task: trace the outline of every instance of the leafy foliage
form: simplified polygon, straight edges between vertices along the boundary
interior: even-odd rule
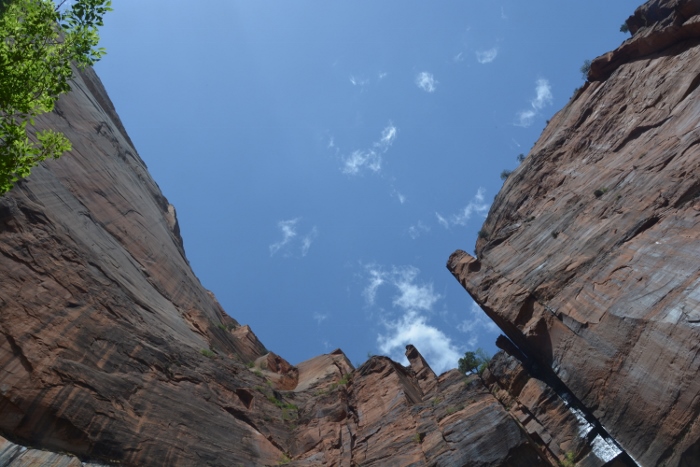
[[[464,356],[458,360],[458,370],[462,373],[476,373],[481,374],[486,369],[491,358],[483,349],[477,347],[476,351],[467,351]]]
[[[573,467],[576,465],[575,460],[575,454],[572,452],[567,452],[564,458],[560,463],[562,467]]]
[[[605,187],[602,187],[595,190],[594,191],[594,196],[597,198],[599,198],[609,190]]]
[[[501,172],[500,176],[501,180],[505,181],[512,173],[512,171],[510,170],[505,169]]]
[[[591,67],[592,61],[588,59],[586,59],[580,69],[581,74],[583,79],[586,80],[588,79],[588,75]]]
[[[51,130],[35,131],[34,138],[30,139],[27,125],[34,125],[34,117],[52,111],[59,96],[70,90],[69,82],[73,73],[72,64],[81,69],[94,64],[105,54],[104,49],[96,48],[99,41],[97,28],[103,25],[103,15],[111,9],[111,0],[77,0],[68,8],[62,8],[65,0],[56,5],[52,0],[0,0],[0,196],[10,190],[15,182],[29,175],[31,168],[41,161],[50,158],[57,158],[71,148],[71,144],[62,133]]]

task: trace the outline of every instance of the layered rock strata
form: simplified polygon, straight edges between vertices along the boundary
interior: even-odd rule
[[[341,352],[321,356],[299,365],[299,385],[292,398],[298,406],[298,424],[293,433],[294,442],[291,448],[292,465],[309,466],[329,465],[406,466],[546,466],[551,465],[541,454],[538,448],[475,374],[466,378],[455,369],[438,377],[429,369],[416,349],[409,345],[407,353],[412,366],[405,367],[385,357],[373,357],[352,372],[350,364]]]
[[[637,465],[565,386],[551,372],[531,361],[503,336],[499,336],[497,344],[505,350],[495,355],[482,376],[486,385],[524,429],[546,458],[554,465],[565,464],[592,467],[632,467]]]
[[[700,266],[700,58],[700,1],[655,0],[640,7],[628,21],[632,35],[620,48],[593,61],[588,82],[550,122],[524,162],[506,181],[492,206],[483,228],[489,238],[478,240],[475,258],[460,250],[451,256],[447,266],[471,295],[524,354],[542,368],[548,369],[581,403],[591,415],[639,465],[691,466],[700,463]]]
[[[520,466],[549,465],[536,445],[476,376],[466,378],[455,371],[437,377],[414,347],[407,350],[411,368],[376,356],[355,370],[340,350],[294,366],[267,350],[251,330],[229,317],[193,274],[186,259],[174,208],[162,195],[130,141],[97,76],[90,70],[77,74],[72,92],[60,100],[54,113],[39,120],[40,125],[63,131],[73,143],[73,150],[58,161],[44,163],[0,200],[0,430],[0,454],[3,465],[77,465],[83,461],[134,466],[353,465]]]

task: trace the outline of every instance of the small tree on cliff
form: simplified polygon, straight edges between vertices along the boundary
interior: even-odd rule
[[[488,365],[490,358],[486,352],[483,349],[479,348],[474,351],[467,351],[464,356],[458,360],[458,370],[462,373],[476,373],[480,374],[485,370]]]
[[[51,130],[36,131],[30,140],[27,126],[34,124],[34,117],[52,111],[59,96],[70,90],[69,81],[72,76],[74,65],[81,69],[94,64],[104,54],[104,50],[96,48],[99,41],[97,28],[103,25],[103,15],[110,10],[111,0],[77,0],[64,9],[65,0],[56,4],[51,0],[0,0],[0,196],[10,190],[15,182],[29,175],[31,168],[41,161],[50,158],[57,158],[71,148],[71,144],[62,133]]]

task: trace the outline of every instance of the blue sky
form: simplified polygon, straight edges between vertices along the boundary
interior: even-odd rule
[[[472,252],[480,226],[501,183],[500,172],[517,166],[517,155],[528,152],[549,119],[583,82],[579,69],[584,61],[616,48],[626,37],[618,28],[641,2],[624,0],[551,1],[364,1],[344,2],[208,0],[204,2],[117,0],[100,35],[108,53],[96,67],[134,143],[166,196],[176,206],[188,259],[204,286],[213,291],[227,312],[243,324],[249,324],[266,346],[294,364],[339,347],[358,365],[370,354],[385,354],[402,362],[405,344],[414,343],[438,373],[454,367],[463,352],[481,347],[493,354],[498,331],[444,267],[448,257],[457,247]]]

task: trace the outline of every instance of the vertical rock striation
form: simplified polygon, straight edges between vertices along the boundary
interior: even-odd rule
[[[687,0],[653,0],[638,9],[627,22],[634,35],[615,50],[593,61],[587,83],[552,120],[521,166],[508,178],[493,204],[483,228],[490,236],[477,242],[477,259],[460,250],[452,254],[447,267],[518,348],[540,367],[547,369],[578,399],[596,421],[640,465],[696,466],[700,457],[700,260],[700,90],[700,2]]]
[[[476,376],[466,378],[455,370],[437,377],[414,347],[408,349],[410,368],[376,356],[355,370],[340,350],[294,366],[267,350],[248,326],[242,326],[225,314],[211,293],[204,289],[187,264],[174,207],[164,198],[129,139],[97,76],[90,69],[76,75],[72,92],[60,100],[55,112],[40,119],[40,124],[63,131],[73,143],[73,150],[58,161],[44,163],[0,201],[0,464],[69,466],[86,461],[101,465],[164,466],[178,465],[247,466],[293,465],[306,466],[405,465],[550,466],[540,449]]]
[[[75,76],[72,90],[40,124],[66,133],[75,148],[60,160],[44,163],[0,201],[0,464],[78,465],[82,462],[147,466],[186,465],[411,466],[549,466],[571,461],[580,466],[695,466],[700,458],[700,193],[700,1],[652,0],[626,21],[634,35],[619,48],[593,61],[588,82],[552,120],[522,166],[507,179],[483,227],[490,236],[477,242],[477,258],[457,250],[447,267],[510,339],[500,339],[501,352],[481,377],[452,371],[436,376],[415,347],[407,346],[408,368],[383,357],[374,357],[355,369],[340,349],[294,366],[266,349],[251,330],[229,317],[193,274],[186,258],[174,207],[165,199],[134,148],[97,76],[90,69]]]
[[[260,379],[245,369],[242,363],[252,361],[266,351],[258,341],[229,331],[239,327],[200,284],[186,260],[174,210],[161,193],[133,147],[95,73],[89,70],[75,76],[72,92],[59,101],[55,112],[42,118],[39,123],[62,131],[73,143],[73,150],[58,161],[43,164],[0,201],[0,431],[15,442],[77,454],[82,457],[140,465],[198,464],[221,458],[233,463],[277,462],[286,435],[280,421],[260,430],[235,412],[265,401],[251,401],[242,388],[259,384]]]

